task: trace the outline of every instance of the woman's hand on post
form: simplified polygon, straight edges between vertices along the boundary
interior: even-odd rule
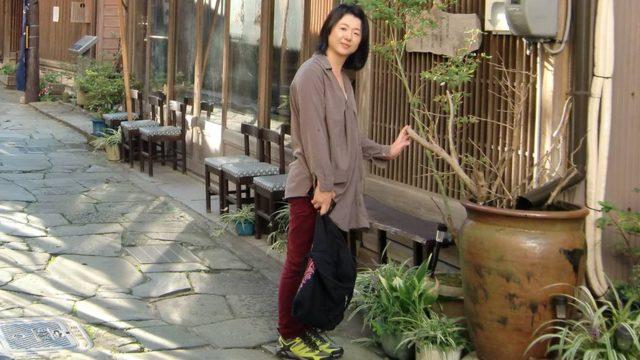
[[[411,141],[407,131],[411,126],[407,125],[402,128],[402,129],[394,142],[390,147],[389,155],[387,160],[392,160],[399,156],[405,148],[409,145]]]
[[[320,215],[324,215],[329,211],[332,202],[335,196],[336,195],[334,191],[326,192],[320,191],[318,187],[317,187],[314,192],[313,198],[311,202],[315,209],[319,211]]]

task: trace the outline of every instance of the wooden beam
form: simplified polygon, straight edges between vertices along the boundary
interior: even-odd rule
[[[168,37],[167,72],[167,93],[166,95],[168,100],[174,99],[175,95],[175,91],[174,87],[175,85],[176,51],[176,39],[177,17],[177,0],[170,0],[169,19]]]
[[[224,32],[223,51],[222,86],[222,117],[223,133],[226,128],[229,103],[229,78],[230,56],[230,0],[225,0],[225,8],[224,13],[225,19]]]
[[[203,38],[202,29],[204,6],[204,0],[198,0],[196,4],[195,25],[195,49],[196,47],[194,70],[194,77],[193,110],[193,116],[199,117],[200,113],[201,90],[203,81],[203,73],[202,69],[203,59]]]
[[[274,7],[274,0],[263,0],[261,4],[261,33],[259,49],[258,90],[258,126],[268,128],[270,124],[271,88],[272,71],[271,67],[272,61],[273,33]]]
[[[131,122],[133,113],[131,98],[130,78],[129,65],[126,30],[126,10],[124,1],[121,1],[118,10],[120,30],[120,39],[121,51],[123,66],[123,73],[125,89],[125,98],[126,110],[128,114],[128,120]]]

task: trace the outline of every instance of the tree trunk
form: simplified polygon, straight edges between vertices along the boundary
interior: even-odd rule
[[[39,101],[39,0],[31,0],[28,9],[28,24],[26,42],[27,40],[27,67],[25,95],[25,99],[27,103]]]

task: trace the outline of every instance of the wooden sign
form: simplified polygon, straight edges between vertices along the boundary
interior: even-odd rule
[[[424,16],[432,19],[437,25],[433,28],[428,28],[426,36],[419,38],[411,39],[407,42],[406,51],[411,52],[422,52],[431,53],[448,56],[455,56],[461,49],[467,53],[475,51],[479,49],[481,44],[481,22],[479,18],[476,14],[453,14],[444,12],[435,8],[430,11],[424,13]],[[408,19],[407,23],[410,27],[413,20]]]
[[[71,1],[71,10],[70,23],[91,23],[93,15],[93,5],[92,7],[93,0],[87,0],[83,1]]]

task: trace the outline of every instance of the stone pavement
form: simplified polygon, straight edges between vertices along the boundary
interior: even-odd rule
[[[201,188],[193,188],[197,180],[162,167],[153,179],[120,164],[108,163],[103,153],[94,153],[80,133],[47,117],[28,105],[17,104],[17,93],[0,89],[0,318],[43,316],[66,316],[80,322],[94,342],[94,349],[84,353],[57,353],[56,357],[78,359],[273,359],[270,345],[276,340],[277,282],[280,263],[252,244],[253,240],[243,239],[227,234],[217,239],[211,236],[216,217],[205,218],[192,208],[204,205],[187,206]],[[337,341],[346,347],[345,359],[379,359],[374,352],[351,343],[351,339],[360,337],[360,322],[344,323],[335,333]],[[171,197],[167,193],[186,196],[186,205]]]

